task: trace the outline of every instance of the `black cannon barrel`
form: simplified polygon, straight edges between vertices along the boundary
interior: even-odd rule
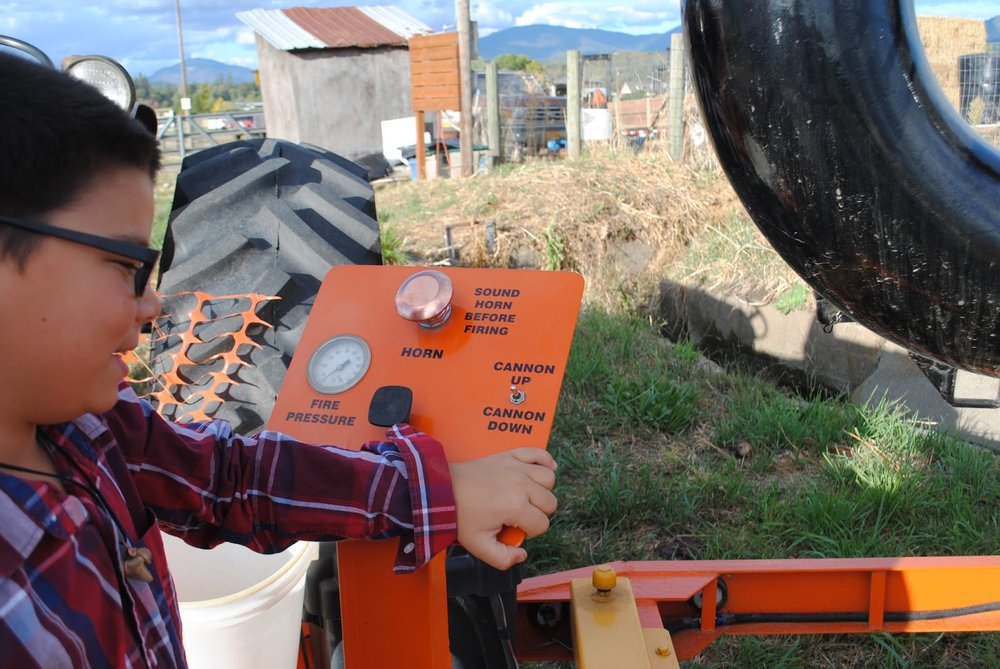
[[[896,0],[687,0],[683,7],[683,22],[696,92],[722,167],[753,219],[777,251],[809,284],[868,328],[917,353],[960,368],[1000,377],[1000,153],[975,133],[947,101],[927,63],[919,39],[912,2]]]

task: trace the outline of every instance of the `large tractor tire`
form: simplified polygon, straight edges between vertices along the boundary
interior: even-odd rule
[[[366,170],[339,156],[316,147],[268,138],[226,144],[194,154],[185,160],[177,180],[173,205],[164,241],[158,289],[164,299],[164,317],[157,325],[152,353],[154,374],[177,373],[184,381],[174,394],[180,405],[161,404],[161,411],[179,420],[196,408],[201,415],[229,420],[238,431],[251,432],[265,425],[323,277],[332,266],[342,264],[381,264],[381,248],[372,187],[366,180]],[[214,296],[253,295],[279,297],[261,302],[255,316],[265,324],[253,324],[245,332],[254,342],[249,345],[226,334],[239,331],[240,311],[253,301],[246,299],[212,300],[200,311],[208,318],[193,329],[199,343],[189,346],[182,337],[191,324],[190,308],[199,303],[194,291]],[[234,371],[223,354],[237,347],[242,364]],[[233,382],[219,384],[220,374],[228,374]]]
[[[920,43],[913,3],[908,0],[756,0],[752,2],[685,0],[683,21],[695,90],[719,161],[753,220],[784,260],[824,298],[867,328],[923,357],[957,368],[1000,378],[1000,155],[959,116],[938,85]]]

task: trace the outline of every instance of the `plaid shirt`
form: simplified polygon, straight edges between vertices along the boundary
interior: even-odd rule
[[[0,667],[51,669],[76,667],[168,668],[185,666],[176,595],[167,571],[159,528],[202,548],[233,541],[263,553],[280,551],[299,540],[400,537],[396,566],[398,572],[413,571],[454,540],[456,532],[454,503],[448,469],[440,443],[404,424],[389,430],[386,443],[369,443],[360,452],[304,444],[272,431],[251,438],[234,435],[226,422],[177,425],[163,419],[123,385],[116,406],[104,416],[86,415],[70,423],[40,429],[54,447],[57,469],[84,485],[65,484],[66,494],[49,484],[0,472]],[[123,562],[141,546],[151,553],[151,582],[123,574]],[[126,534],[123,538],[104,506],[109,508]]]

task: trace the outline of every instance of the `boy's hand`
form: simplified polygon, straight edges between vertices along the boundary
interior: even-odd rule
[[[527,559],[527,552],[521,547],[508,546],[498,541],[497,535],[505,525],[522,529],[529,537],[544,533],[549,527],[548,516],[556,511],[557,501],[551,490],[554,484],[556,463],[545,450],[534,448],[521,448],[463,463],[449,464],[457,510],[458,542],[472,554],[497,569],[506,569]]]

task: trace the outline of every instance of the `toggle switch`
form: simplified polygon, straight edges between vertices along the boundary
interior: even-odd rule
[[[453,295],[453,287],[451,279],[439,270],[423,270],[408,277],[400,286],[395,297],[396,310],[402,318],[415,322],[426,328],[434,328],[443,325],[451,315],[451,302]]]

